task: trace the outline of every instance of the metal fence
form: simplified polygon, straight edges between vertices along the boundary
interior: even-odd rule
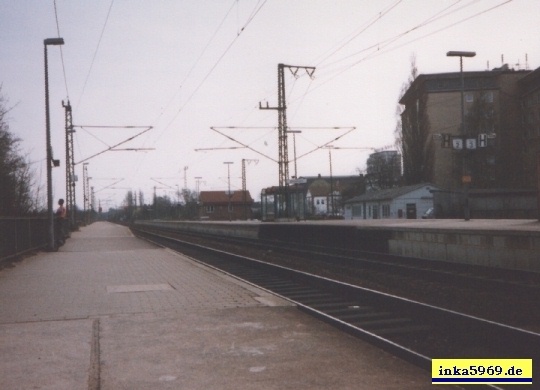
[[[47,246],[47,233],[48,221],[46,217],[32,217],[22,218],[0,217],[0,261],[23,253],[28,251],[42,248]]]

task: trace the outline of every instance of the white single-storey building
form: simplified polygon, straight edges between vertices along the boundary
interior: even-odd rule
[[[344,219],[391,219],[400,218],[415,219],[420,218],[428,209],[433,207],[433,194],[429,191],[441,189],[429,183],[423,183],[414,185],[370,192],[363,195],[352,198],[345,202]]]

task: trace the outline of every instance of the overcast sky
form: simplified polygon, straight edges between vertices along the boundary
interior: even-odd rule
[[[75,162],[80,162],[138,134],[148,125],[153,128],[118,148],[144,148],[148,151],[109,151],[87,160],[91,183],[103,207],[120,206],[128,190],[143,191],[148,203],[156,185],[158,194],[173,197],[174,188],[183,187],[185,172],[188,188],[195,190],[195,177],[201,177],[200,190],[227,190],[227,161],[235,163],[231,167],[231,189],[241,189],[241,159],[258,160],[247,164],[247,188],[257,200],[262,188],[278,184],[277,110],[259,110],[259,103],[277,106],[278,63],[317,67],[311,79],[302,69],[295,77],[288,69],[285,73],[288,126],[303,131],[296,135],[297,157],[328,143],[339,148],[332,152],[333,175],[354,175],[364,168],[370,149],[393,145],[399,94],[410,73],[411,56],[415,54],[419,73],[459,72],[459,59],[445,57],[448,50],[476,51],[476,58],[465,58],[465,71],[479,71],[501,66],[502,60],[517,69],[540,67],[540,0],[130,0],[0,0],[0,82],[3,96],[10,101],[9,129],[22,140],[22,149],[33,163],[38,181],[44,185],[46,178],[45,153],[44,38],[63,37],[66,45],[48,47],[53,156],[60,159],[63,167],[53,170],[55,199],[65,196],[65,138],[63,101],[71,100],[75,128]],[[329,151],[323,148],[298,159],[298,176],[329,175]],[[78,177],[77,204],[82,208],[82,163],[76,165]],[[290,174],[294,176],[293,141],[289,136]],[[250,148],[223,149],[245,145]],[[143,126],[128,129],[121,126]]]

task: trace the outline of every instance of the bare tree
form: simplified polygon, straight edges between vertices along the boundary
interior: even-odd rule
[[[366,179],[370,188],[373,189],[386,189],[398,186],[401,181],[401,157],[399,153],[395,151],[383,151],[385,152],[374,153],[370,155],[367,161],[366,175]]]
[[[398,105],[398,123],[395,132],[396,143],[403,157],[403,176],[405,184],[413,184],[432,181],[433,173],[434,147],[431,135],[429,120],[427,112],[427,94],[417,93],[406,102],[405,107]],[[409,90],[418,76],[418,70],[414,54],[411,58],[411,72],[408,81],[403,85],[402,89],[401,98]]]
[[[29,164],[26,159],[21,153],[19,146],[20,140],[10,133],[7,115],[11,109],[7,107],[7,99],[2,95],[0,86],[0,215],[5,216],[19,216],[27,214],[35,208],[34,200],[32,192],[32,174]]]

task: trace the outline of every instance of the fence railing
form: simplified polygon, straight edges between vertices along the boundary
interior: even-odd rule
[[[28,217],[22,218],[0,217],[0,261],[21,254],[25,252],[42,248],[47,246],[48,228],[47,217]]]

